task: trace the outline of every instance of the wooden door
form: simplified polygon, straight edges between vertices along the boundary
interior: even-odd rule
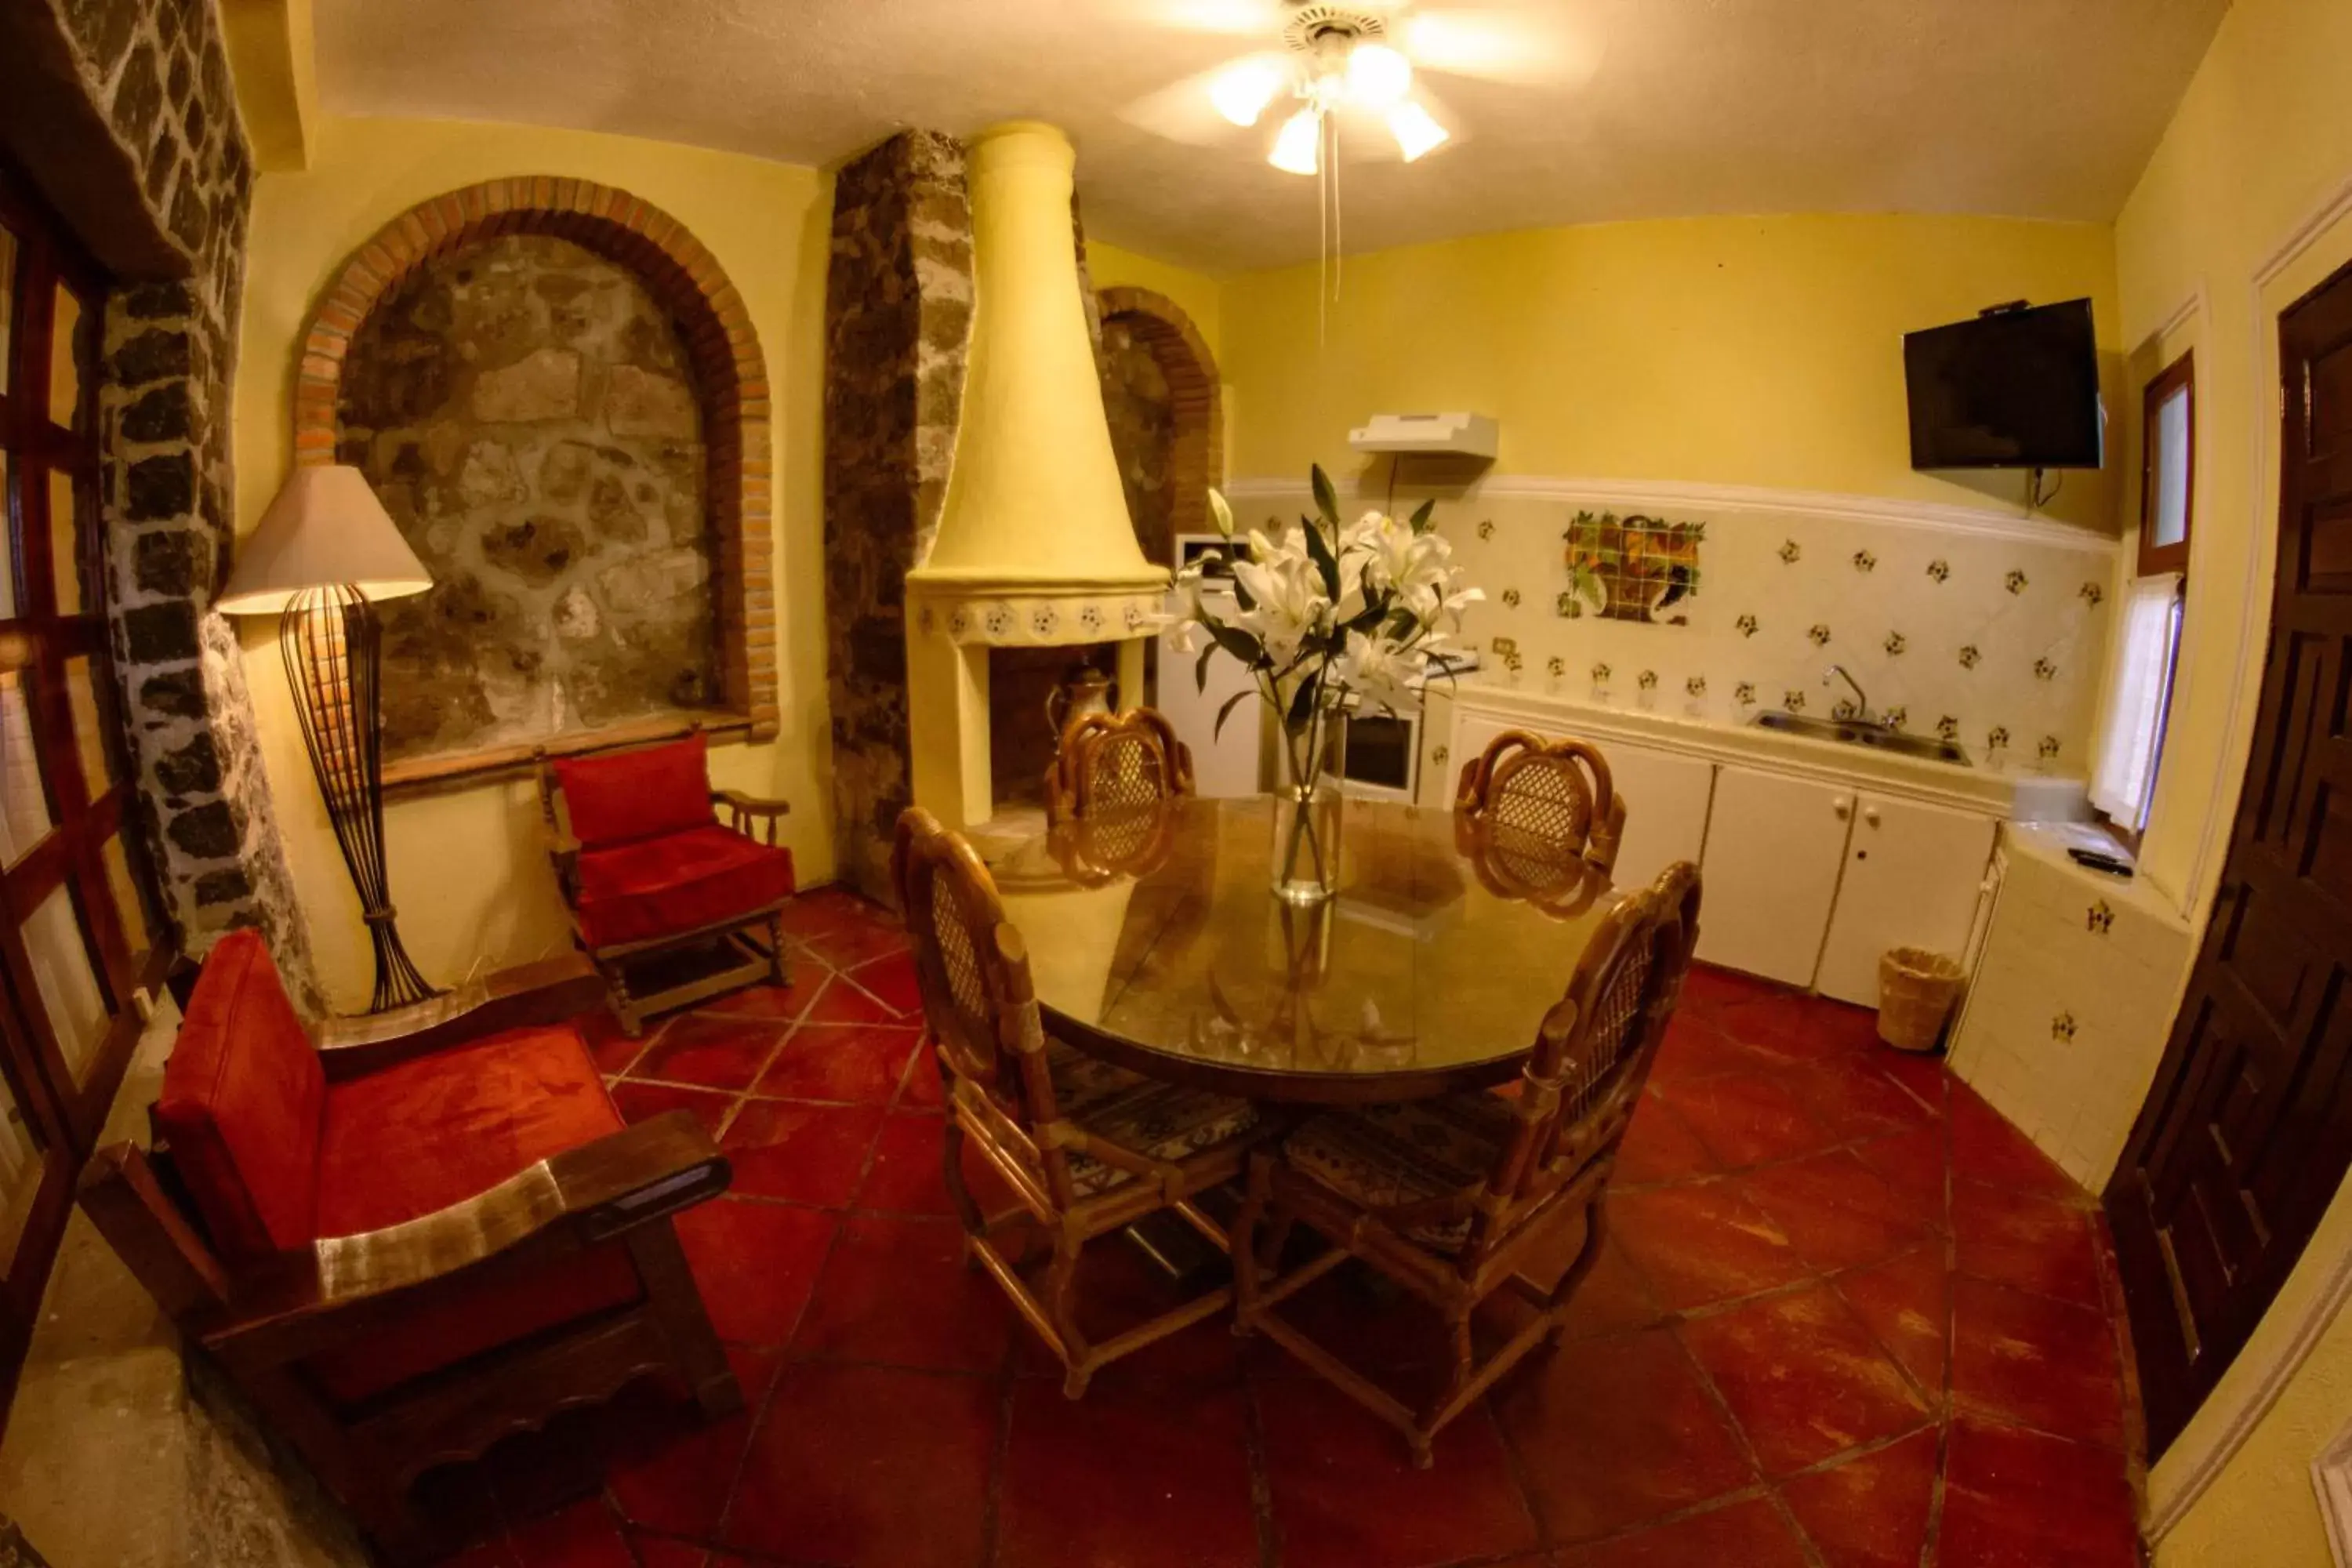
[[[1995,837],[1994,821],[1978,814],[1864,794],[1859,797],[1859,808],[1815,984],[1823,994],[1874,1008],[1879,1002],[1879,960],[1887,948],[1902,945],[1923,947],[1965,961],[1965,951],[1982,898]]]
[[[2154,1084],[2105,1197],[2124,1278],[2153,1451],[2162,1451],[2240,1350],[2293,1267],[2352,1159],[2352,744],[2346,732],[2352,657],[2352,268],[2286,311],[2280,323],[2284,400],[2280,535],[2263,684],[2247,774],[2215,908]]]
[[[1836,894],[1853,808],[1853,793],[1840,786],[1726,764],[1717,769],[1702,864],[1706,909],[1696,953],[1701,960],[1804,987],[1812,984]]]

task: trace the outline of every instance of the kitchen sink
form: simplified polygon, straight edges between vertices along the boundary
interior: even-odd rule
[[[1759,713],[1752,721],[1756,726],[1811,739],[1859,745],[1906,756],[1968,766],[1968,755],[1960,746],[1944,740],[1908,734],[1883,724],[1854,720],[1815,718],[1785,710],[1768,710]]]

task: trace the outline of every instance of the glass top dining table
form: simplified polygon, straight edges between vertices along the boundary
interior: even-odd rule
[[[1317,907],[1295,908],[1271,893],[1272,801],[1177,799],[976,845],[1028,950],[1036,994],[1053,1035],[1134,1071],[1264,1100],[1338,1104],[1414,1099],[1507,1079],[1533,1047],[1544,1015],[1562,997],[1580,956],[1622,894],[1581,860],[1444,810],[1354,799],[1344,804],[1337,895]]]

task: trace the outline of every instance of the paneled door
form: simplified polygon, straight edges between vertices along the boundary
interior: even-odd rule
[[[2352,738],[2347,738],[2347,691],[2352,691],[2352,268],[2347,268],[2284,314],[2280,324],[2284,397],[2280,536],[2264,677],[2252,753],[2217,902],[2158,1075],[2105,1197],[2123,1275],[2153,1449],[2159,1452],[2179,1432],[2241,1348],[2294,1264],[2352,1160]]]

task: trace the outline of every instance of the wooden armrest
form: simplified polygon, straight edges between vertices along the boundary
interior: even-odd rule
[[[294,1359],[361,1331],[363,1320],[389,1320],[413,1309],[407,1298],[473,1269],[502,1266],[519,1271],[530,1264],[527,1254],[555,1256],[584,1248],[721,1194],[732,1179],[729,1163],[690,1112],[676,1110],[536,1163],[486,1192],[432,1214],[377,1231],[320,1238],[308,1252],[291,1254],[251,1279],[238,1279],[218,1322],[199,1326],[208,1342],[242,1358],[268,1363]]]
[[[787,815],[791,809],[789,801],[755,797],[735,790],[712,790],[711,798],[715,804],[723,804],[734,810],[747,814],[772,816]]]
[[[560,1023],[591,1012],[604,1004],[604,985],[592,963],[573,952],[499,971],[424,1001],[383,1013],[324,1020],[316,1029],[316,1042],[328,1079],[337,1080],[508,1029]]]
[[[782,836],[782,818],[790,812],[788,802],[753,797],[735,790],[713,790],[710,796],[714,804],[724,806],[728,813],[727,827],[752,840],[776,848]]]

